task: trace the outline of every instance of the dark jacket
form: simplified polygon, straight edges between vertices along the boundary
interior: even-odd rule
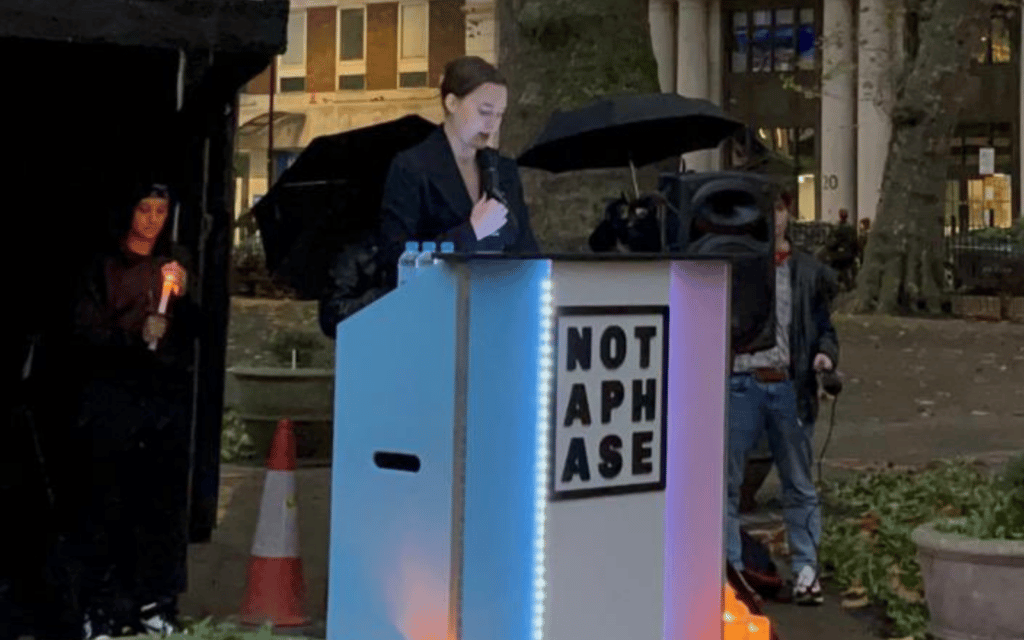
[[[839,345],[837,335],[831,320],[831,304],[838,289],[835,272],[807,253],[794,250],[790,258],[790,270],[793,301],[792,319],[790,327],[790,341],[791,357],[790,374],[793,379],[797,393],[797,408],[799,419],[808,424],[813,424],[817,417],[819,405],[817,376],[813,368],[813,362],[817,354],[822,353],[828,356],[837,368],[839,363]]]
[[[333,340],[338,323],[394,288],[397,281],[397,262],[407,241],[453,242],[458,252],[499,251],[511,253],[531,253],[539,250],[531,225],[517,166],[513,160],[501,156],[498,168],[500,189],[508,199],[510,221],[495,236],[477,240],[469,220],[473,203],[465,187],[449,143],[442,128],[438,127],[425,141],[396,155],[387,174],[381,206],[381,227],[378,234],[366,236],[333,256],[328,283],[319,303],[319,320],[322,332]]]
[[[347,246],[334,256],[329,271],[328,284],[319,302],[319,321],[322,332],[331,339],[336,339],[336,329],[338,323],[386,294],[391,288],[388,279],[388,274],[377,256],[379,252],[373,237],[365,237],[360,240]]]
[[[389,272],[393,272],[407,240],[453,242],[457,252],[500,251],[511,253],[527,253],[539,251],[531,225],[517,166],[514,160],[501,156],[498,167],[499,186],[508,199],[510,224],[506,224],[497,236],[477,240],[470,222],[470,216],[474,203],[465,187],[450,145],[442,128],[438,129],[419,144],[398,154],[393,161],[386,180],[382,204],[380,259]]]

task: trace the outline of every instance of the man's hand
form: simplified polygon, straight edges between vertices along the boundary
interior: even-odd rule
[[[143,339],[147,344],[157,342],[163,338],[167,330],[168,322],[166,315],[155,314],[151,314],[145,320],[142,332]]]
[[[170,280],[174,286],[173,290],[174,295],[181,296],[185,290],[187,278],[187,274],[184,268],[177,261],[173,261],[162,266],[161,269],[162,277],[166,280]]]
[[[813,367],[816,372],[824,371],[833,369],[834,365],[830,357],[822,353],[818,353],[813,362]]]

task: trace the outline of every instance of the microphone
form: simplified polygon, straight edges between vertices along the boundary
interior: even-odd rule
[[[820,371],[820,382],[822,387],[829,395],[838,396],[841,392],[843,388],[843,384],[841,379],[835,369]]]
[[[517,225],[507,197],[501,189],[498,168],[500,156],[498,150],[490,147],[485,147],[477,151],[476,160],[480,172],[482,189],[488,198],[498,201],[510,211],[505,225],[514,233]],[[500,230],[491,235],[500,235]]]
[[[504,193],[501,191],[498,171],[499,157],[499,151],[490,147],[479,149],[476,155],[476,159],[481,175],[481,183],[484,193],[490,198],[498,201],[508,208],[508,201]]]

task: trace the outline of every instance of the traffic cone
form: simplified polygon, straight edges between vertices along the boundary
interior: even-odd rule
[[[304,611],[305,585],[299,549],[295,476],[296,462],[296,441],[293,422],[281,419],[277,427],[269,454],[259,518],[253,542],[247,576],[247,587],[241,610],[241,623],[259,626],[269,622],[276,627],[306,626],[310,622]]]

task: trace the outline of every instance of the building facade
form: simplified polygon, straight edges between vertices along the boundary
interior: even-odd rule
[[[659,65],[662,89],[712,100],[750,125],[754,145],[729,142],[722,151],[691,154],[686,164],[695,170],[722,169],[745,165],[752,147],[765,148],[772,160],[770,171],[794,177],[800,219],[834,221],[843,208],[854,218],[874,218],[891,134],[889,110],[893,102],[895,77],[904,56],[903,16],[893,13],[891,0],[650,0],[652,39]],[[977,79],[949,150],[950,162],[944,213],[964,226],[1007,226],[1022,216],[1022,121],[1024,117],[1024,91],[1021,54],[1022,22],[1013,5],[993,8],[988,31],[974,52],[971,73]]]
[[[719,149],[687,154],[687,167],[698,171],[749,166],[754,154],[767,161],[766,171],[793,178],[800,220],[835,221],[843,208],[854,218],[874,218],[891,134],[889,111],[893,101],[895,75],[904,54],[903,17],[892,13],[892,0],[649,0],[652,41],[663,90],[712,100],[748,124],[748,132]],[[249,84],[240,99],[238,211],[246,210],[266,189],[271,154],[276,176],[312,138],[416,113],[438,123],[443,116],[437,90],[445,61],[464,54],[476,54],[493,62],[496,58],[494,0],[292,0],[287,49],[275,66]],[[1007,226],[1021,217],[1024,204],[1022,141],[1024,78],[1021,53],[1022,27],[1019,9],[994,8],[988,32],[974,51],[971,72],[977,80],[949,151],[950,161],[944,214],[964,226]],[[272,154],[268,153],[269,112],[274,114]],[[271,110],[271,78],[276,89]]]
[[[287,51],[277,58],[276,68],[269,68],[247,85],[239,99],[239,128],[236,146],[236,212],[244,212],[268,190],[268,173],[278,176],[313,138],[387,121],[413,113],[438,123],[444,118],[437,87],[446,61],[468,53],[495,62],[494,9],[491,0],[291,0]]]

